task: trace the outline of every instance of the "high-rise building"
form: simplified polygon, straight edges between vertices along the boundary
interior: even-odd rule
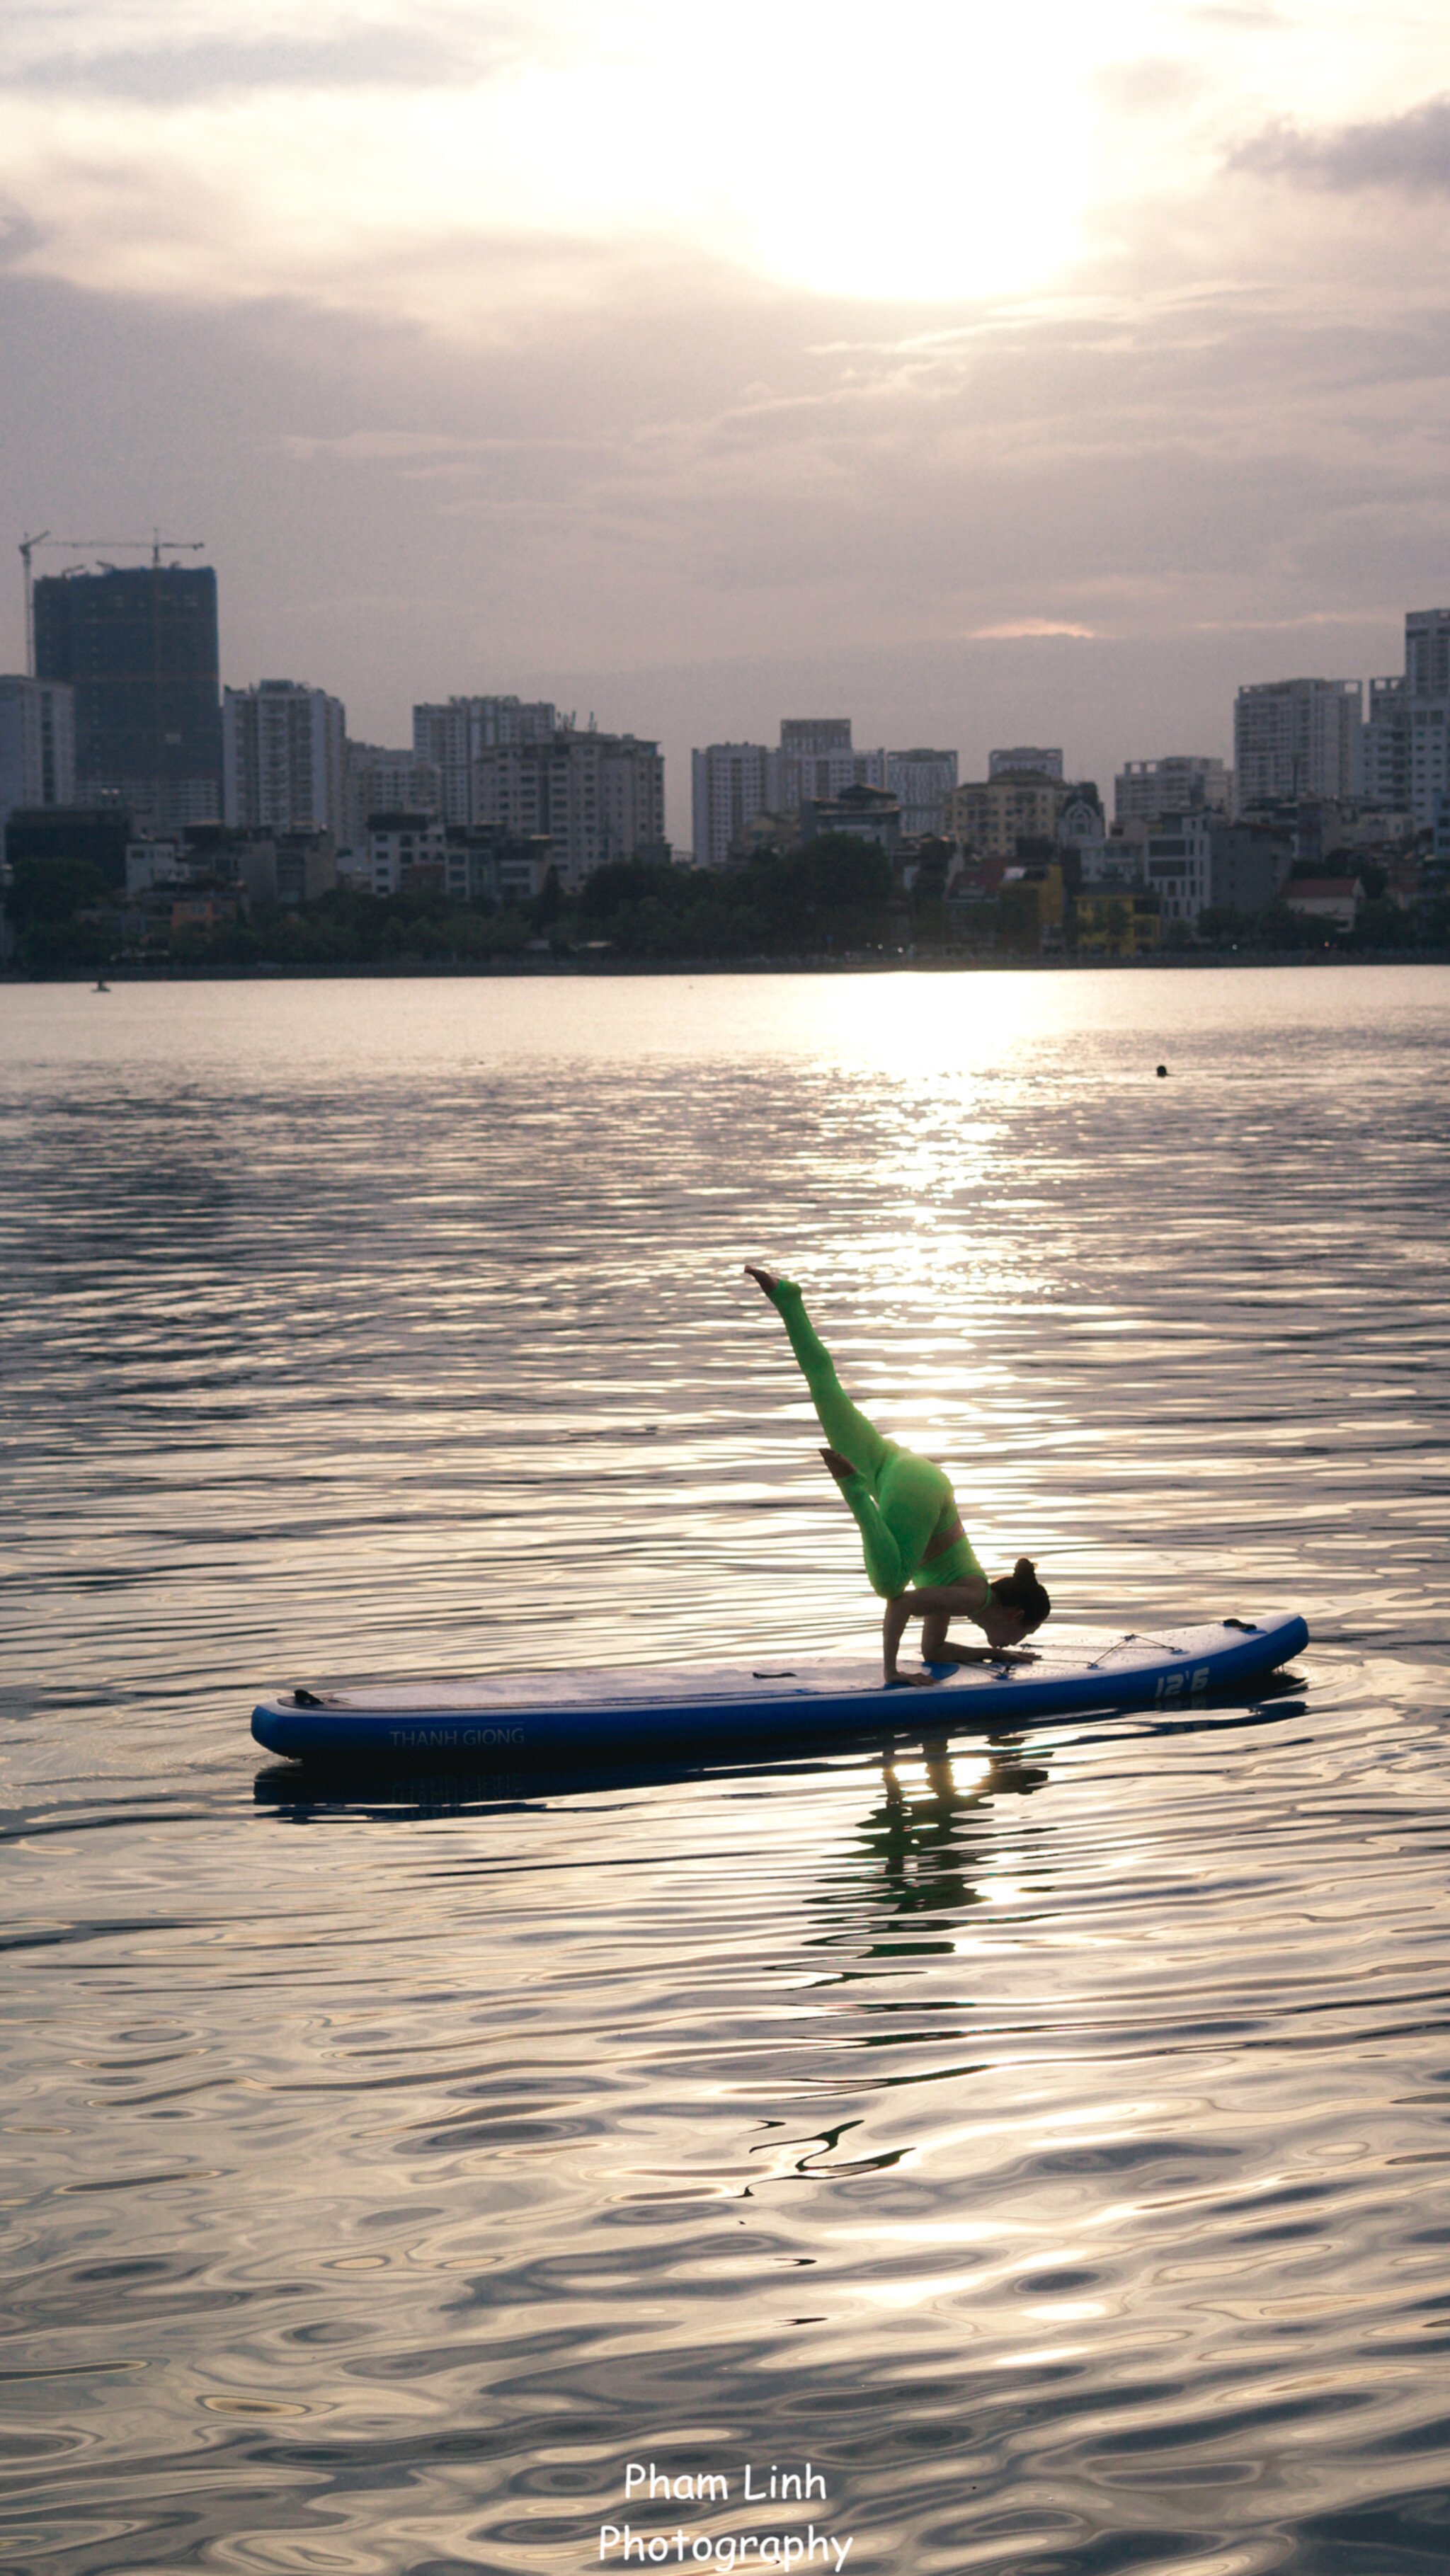
[[[516,696],[464,696],[453,696],[445,703],[415,705],[413,712],[413,746],[416,759],[439,772],[443,819],[454,825],[494,818],[480,816],[471,809],[475,766],[481,756],[496,749],[547,744],[561,727],[554,705],[548,702],[523,702]]]
[[[1232,804],[1232,775],[1219,758],[1203,755],[1168,755],[1157,759],[1126,763],[1115,779],[1114,818],[1119,825],[1130,821],[1155,822],[1166,814],[1216,809],[1227,812]]]
[[[984,781],[962,783],[946,800],[946,829],[949,835],[983,858],[1014,860],[1019,839],[1055,841],[1059,817],[1071,794],[1066,784],[1041,769],[1000,770]]]
[[[74,693],[76,797],[81,804],[122,804],[163,832],[221,818],[222,780],[216,575],[209,567],[159,566],[78,571],[35,581],[34,626],[37,677],[70,684]]]
[[[1414,699],[1450,698],[1450,608],[1437,608],[1405,614],[1405,681],[1408,694]]]
[[[850,719],[816,719],[783,719],[780,726],[780,752],[788,758],[827,757],[834,753],[850,752],[852,748],[852,723]]]
[[[1402,680],[1370,680],[1370,720],[1365,728],[1365,792],[1379,804],[1405,807],[1422,833],[1435,825],[1435,801],[1443,788],[1450,788],[1450,690],[1435,698],[1416,698]]]
[[[441,811],[441,783],[437,769],[410,749],[393,749],[349,740],[345,745],[344,766],[345,775],[343,845],[356,853],[365,847],[369,818],[374,813],[404,810]]]
[[[622,859],[667,857],[664,810],[664,763],[656,741],[569,728],[537,742],[525,740],[482,748],[472,764],[472,822],[498,825],[516,839],[547,835],[561,884],[573,891],[598,867]]]
[[[1296,801],[1303,797],[1343,798],[1358,789],[1363,692],[1358,680],[1303,678],[1240,687],[1235,706],[1235,770],[1239,811],[1257,804]]]
[[[902,835],[909,840],[942,833],[946,800],[958,785],[958,754],[954,751],[915,748],[886,753],[886,786],[899,803]]]
[[[339,843],[345,835],[345,711],[340,700],[306,684],[285,680],[264,680],[253,689],[224,691],[222,712],[223,814],[227,825],[276,831],[330,830]]]
[[[884,749],[868,752],[853,750],[851,719],[799,719],[781,721],[779,749],[768,757],[766,808],[774,813],[796,813],[808,802],[836,798],[854,784],[886,789],[887,756]]]
[[[1405,615],[1405,675],[1370,681],[1370,714],[1364,730],[1364,790],[1376,802],[1410,811],[1418,829],[1433,829],[1438,796],[1450,786],[1450,609],[1430,609]]]
[[[69,806],[74,802],[74,698],[71,686],[18,676],[0,676],[0,836],[8,813],[15,809]]]
[[[1407,811],[1411,802],[1412,746],[1411,704],[1402,674],[1369,679],[1369,711],[1363,735],[1363,781],[1365,795],[1374,802]]]
[[[1064,755],[1061,747],[1017,746],[990,750],[988,761],[988,778],[1024,771],[1037,773],[1059,781],[1064,778]]]
[[[693,852],[696,866],[723,867],[730,848],[757,814],[769,810],[768,776],[772,755],[766,746],[748,743],[719,743],[692,752]]]
[[[779,816],[787,834],[806,806],[835,799],[856,785],[887,790],[889,757],[909,763],[950,762],[955,784],[955,754],[860,752],[853,749],[851,719],[782,719],[778,749],[750,743],[721,743],[693,752],[692,769],[695,857],[700,865],[722,866],[732,844],[750,838],[749,827],[759,815]],[[939,820],[919,828],[938,829]],[[892,782],[892,792],[900,797],[901,789]]]

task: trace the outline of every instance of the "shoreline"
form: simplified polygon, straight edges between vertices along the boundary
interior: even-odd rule
[[[923,974],[928,975],[1236,971],[1291,967],[1313,969],[1450,964],[1450,946],[1428,950],[1376,949],[1350,953],[1315,950],[1214,951],[1115,957],[1026,957],[918,955],[718,959],[519,957],[468,961],[405,955],[387,962],[118,966],[105,970],[105,988],[146,984],[292,981],[591,978]],[[73,985],[99,989],[92,969],[33,975],[0,967],[0,985],[14,988]]]

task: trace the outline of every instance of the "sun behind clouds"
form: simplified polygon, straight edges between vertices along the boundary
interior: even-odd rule
[[[1080,219],[1096,180],[1099,135],[1090,76],[1101,59],[1102,17],[1058,1],[1014,11],[986,5],[944,7],[908,0],[885,15],[858,4],[837,11],[781,11],[767,47],[772,72],[764,92],[742,65],[725,70],[722,99],[738,142],[731,166],[721,166],[739,246],[749,263],[805,289],[873,300],[936,300],[1016,291],[1057,275],[1081,247]]]
[[[1293,118],[1303,127],[1410,109],[1447,65],[1443,18],[1413,0],[1384,22],[1349,0],[1102,0],[1090,10],[1078,0],[899,0],[889,13],[863,0],[738,0],[725,18],[648,0],[536,0],[527,8],[418,0],[339,0],[300,35],[272,7],[238,36],[235,12],[205,0],[171,11],[143,0],[33,0],[10,20],[0,61],[0,119],[13,265],[94,289],[227,304],[280,294],[465,332],[518,301],[607,299],[618,263],[707,261],[812,293],[878,301],[964,300],[1047,289],[1108,242],[1157,237],[1164,207],[1196,199],[1195,239],[1210,244],[1225,170],[1263,168],[1253,140]]]

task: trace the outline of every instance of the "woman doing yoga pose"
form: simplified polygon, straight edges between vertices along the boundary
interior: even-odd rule
[[[883,1622],[884,1672],[888,1687],[904,1681],[896,1662],[906,1627],[915,1617],[923,1620],[923,1662],[1010,1662],[1035,1659],[1013,1649],[1049,1615],[1050,1601],[1030,1559],[1019,1557],[1012,1574],[989,1582],[966,1537],[950,1481],[931,1461],[881,1436],[845,1395],[828,1354],[806,1315],[801,1289],[794,1283],[747,1263],[746,1269],[781,1316],[829,1444],[821,1453],[860,1529],[868,1580],[887,1605]],[[948,1622],[959,1613],[972,1619],[987,1635],[986,1649],[948,1643]]]

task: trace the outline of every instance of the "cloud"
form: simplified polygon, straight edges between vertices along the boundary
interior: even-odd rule
[[[1240,146],[1229,158],[1230,168],[1345,196],[1368,190],[1389,190],[1416,197],[1450,196],[1450,96],[1438,96],[1397,116],[1341,126],[1318,134],[1303,133],[1290,122],[1278,122]]]
[[[912,267],[918,237],[972,232],[961,155],[935,156],[942,188],[863,189],[850,123],[773,63],[774,122],[753,103],[764,51],[735,32],[724,70],[713,25],[651,1],[658,46],[640,41],[646,0],[531,0],[522,66],[513,0],[318,0],[297,37],[294,0],[257,0],[242,22],[204,0],[18,0],[24,40],[0,100],[0,141],[14,206],[0,233],[7,372],[0,465],[15,524],[205,533],[221,580],[226,677],[285,671],[337,689],[359,734],[404,741],[415,698],[512,687],[667,737],[674,797],[692,739],[771,738],[781,714],[819,704],[856,716],[859,739],[955,741],[970,765],[992,740],[1061,739],[1090,771],[1181,743],[1222,749],[1235,684],[1300,667],[1393,668],[1399,618],[1450,559],[1450,302],[1436,224],[1406,213],[1407,188],[1438,218],[1444,100],[1401,113],[1425,85],[1364,11],[1329,44],[1314,0],[1267,12],[1077,11],[1098,48],[1070,158],[1094,191],[1083,243],[1041,283],[954,293],[835,291],[770,264],[735,208],[803,186],[829,235],[843,187],[872,227],[883,204],[906,224],[889,281]],[[983,128],[1029,92],[989,62],[969,98]],[[1042,125],[1010,145],[1026,189],[1063,157]],[[13,550],[0,667],[22,651]],[[950,94],[936,57],[904,49],[904,68]],[[918,130],[872,87],[882,132]],[[851,43],[879,43],[878,21],[851,7]],[[847,45],[832,75],[846,83],[866,56]],[[805,41],[805,5],[772,0]]]
[[[507,84],[402,96],[333,90],[214,98],[181,110],[75,96],[37,118],[11,93],[0,93],[0,143],[14,200],[33,224],[31,270],[112,295],[170,294],[193,305],[238,306],[260,298],[308,296],[321,306],[385,319],[401,313],[448,332],[493,338],[522,306],[532,327],[541,309],[616,292],[629,266],[679,260],[663,224],[632,207],[611,231],[595,221],[587,172],[569,189],[548,187],[544,164],[509,136]]]
[[[521,47],[505,30],[497,30],[492,49],[457,44],[430,30],[376,27],[330,38],[300,38],[287,33],[261,40],[212,39],[124,49],[39,53],[10,68],[6,85],[23,92],[77,94],[164,105],[251,90],[354,89],[386,85],[433,86],[461,73],[503,67],[518,59]]]
[[[1276,32],[1290,23],[1281,11],[1269,5],[1260,5],[1254,0],[1254,5],[1204,5],[1187,9],[1184,14],[1187,19],[1210,28],[1216,32],[1228,30],[1252,34]]]
[[[1073,638],[1086,641],[1099,641],[1099,630],[1090,626],[1059,621],[1044,617],[1029,617],[1006,620],[972,629],[966,641],[1018,640],[1036,638]]]
[[[837,11],[825,49],[812,0],[736,0],[727,47],[710,21],[661,0],[417,0],[322,0],[301,34],[278,0],[260,0],[241,27],[219,0],[76,0],[63,8],[23,0],[0,32],[0,158],[47,237],[38,270],[104,291],[233,300],[300,289],[331,305],[386,313],[400,296],[435,327],[474,327],[456,247],[530,235],[619,247],[646,241],[731,260],[781,282],[916,302],[1034,285],[1073,256],[1099,164],[1099,121],[1085,86],[1104,39],[1097,14],[1049,0],[1050,45],[1039,12],[938,11],[929,0],[902,0],[885,54],[873,13],[857,0]],[[973,99],[970,151],[915,156],[907,184],[864,189],[842,140],[868,88],[882,132],[915,131],[924,80]],[[1033,99],[1031,151],[1021,150],[1013,114],[1028,85]],[[1137,14],[1130,0],[1108,0],[1114,26]]]
[[[42,238],[40,228],[23,208],[7,197],[0,195],[0,267],[20,261],[39,249]]]
[[[278,444],[284,453],[302,460],[325,457],[335,462],[431,463],[438,461],[460,462],[509,452],[522,446],[537,447],[537,438],[470,437],[411,429],[356,428],[341,435],[284,434]]]
[[[1173,57],[1146,57],[1108,65],[1095,75],[1093,87],[1114,119],[1160,117],[1193,103],[1209,85],[1203,68]]]
[[[15,0],[0,23],[0,83],[11,90],[87,94],[168,104],[223,91],[284,87],[430,86],[464,72],[476,78],[518,61],[557,58],[568,41],[560,4],[529,9],[522,0],[366,0],[312,0],[303,34],[288,0],[250,0],[244,33],[238,30],[237,13],[217,0],[74,0],[60,9],[49,0]]]

